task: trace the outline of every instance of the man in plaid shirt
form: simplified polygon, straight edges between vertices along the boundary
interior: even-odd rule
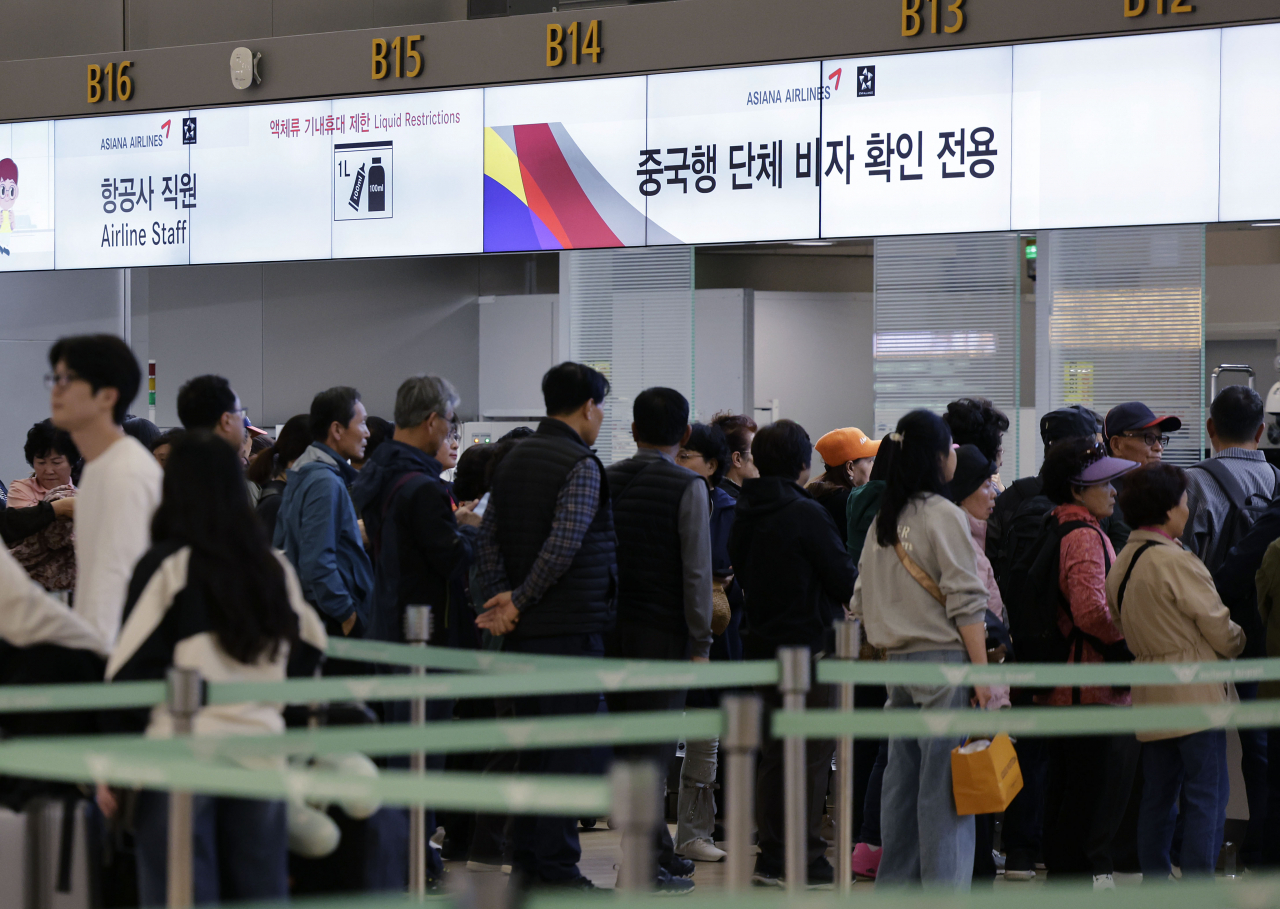
[[[564,362],[544,375],[542,387],[548,415],[534,434],[518,444],[502,461],[495,475],[477,543],[478,584],[488,599],[476,625],[501,638],[506,651],[599,658],[604,654],[603,635],[615,623],[616,543],[605,471],[590,446],[596,441],[604,415],[601,407],[610,387],[602,374],[582,364]],[[518,816],[513,820],[513,872],[527,885],[547,885],[590,891],[595,886],[579,872],[580,849],[576,818]],[[521,754],[521,772],[552,774],[582,774],[596,772],[590,748],[567,748]],[[532,696],[516,699],[516,715],[526,717],[596,713],[600,695],[590,694]]]

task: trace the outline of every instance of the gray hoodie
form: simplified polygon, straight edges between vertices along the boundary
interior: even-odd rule
[[[966,515],[960,508],[940,495],[926,494],[912,499],[899,515],[898,535],[908,555],[936,582],[947,600],[945,607],[909,574],[892,547],[881,547],[876,540],[876,523],[869,529],[859,564],[859,575],[854,589],[852,612],[862,618],[869,643],[895,653],[931,650],[965,650],[958,627],[983,623],[989,594],[978,571]]]

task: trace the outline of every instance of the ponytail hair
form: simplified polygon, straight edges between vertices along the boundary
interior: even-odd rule
[[[945,494],[947,486],[943,473],[942,460],[950,453],[951,433],[945,422],[934,413],[921,409],[912,411],[901,418],[890,439],[898,445],[887,466],[886,487],[876,521],[876,539],[880,546],[891,547],[899,543],[898,524],[902,511],[913,497],[928,493]]]
[[[291,417],[284,425],[274,444],[255,455],[246,472],[247,479],[261,487],[271,480],[302,454],[311,443],[307,414]]]

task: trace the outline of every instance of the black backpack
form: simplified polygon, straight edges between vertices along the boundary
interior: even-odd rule
[[[1208,459],[1193,465],[1192,469],[1202,470],[1211,477],[1228,500],[1228,511],[1222,526],[1208,551],[1200,553],[1201,559],[1212,574],[1220,568],[1228,553],[1249,531],[1262,513],[1266,511],[1274,502],[1280,501],[1280,471],[1274,465],[1270,465],[1276,478],[1271,498],[1264,498],[1259,495],[1247,495],[1226,464],[1221,459]]]
[[[1068,533],[1081,528],[1088,528],[1104,537],[1100,529],[1085,521],[1060,522],[1050,513],[1040,517],[1038,536],[1017,557],[1002,589],[1012,640],[1022,662],[1065,663],[1074,649],[1074,660],[1081,661],[1084,642],[1089,643],[1108,662],[1127,662],[1133,659],[1124,643],[1107,644],[1073,626],[1070,633],[1064,636],[1058,624],[1059,613],[1070,617],[1069,606],[1059,584],[1060,554],[1061,541]],[[1112,565],[1104,550],[1104,556],[1108,573]],[[1022,507],[1029,510],[1036,503],[1033,499]]]
[[[1052,501],[1040,493],[1042,485],[1037,476],[1016,481],[1001,496],[1019,497],[1017,503],[1009,513],[1001,517],[997,540],[988,540],[988,555],[1003,599],[1007,604],[1013,594],[1009,586],[1014,565],[1035,545],[1043,530],[1045,517],[1055,507]],[[1001,503],[997,499],[997,510]]]

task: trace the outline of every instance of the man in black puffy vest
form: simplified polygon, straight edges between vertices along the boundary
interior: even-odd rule
[[[516,446],[503,460],[495,476],[477,542],[478,583],[488,599],[476,625],[504,638],[503,649],[510,652],[600,658],[604,651],[603,634],[613,626],[616,571],[616,541],[604,468],[591,449],[603,420],[602,404],[610,385],[598,371],[570,361],[550,369],[543,379],[542,388],[548,415],[533,434]],[[576,818],[516,816],[513,823],[513,871],[528,885],[549,885],[590,891],[594,885],[579,873],[580,846]],[[596,772],[590,747],[522,752],[520,770],[527,773],[580,774]],[[597,713],[599,694],[533,696],[516,699],[516,715],[530,717]]]
[[[634,457],[611,465],[607,470],[618,537],[618,621],[616,630],[606,637],[606,656],[611,658],[707,661],[711,642],[711,595],[710,502],[706,482],[697,474],[675,463],[675,456],[690,434],[688,401],[676,390],[657,386],[641,392],[634,401],[632,431],[639,450]],[[649,692],[617,692],[606,695],[610,712],[683,710],[686,690]],[[658,889],[671,893],[690,888],[690,883],[679,879],[693,873],[693,863],[676,855],[665,823],[658,837]],[[614,748],[618,757],[655,760],[664,774],[675,753],[675,741],[663,745]]]

